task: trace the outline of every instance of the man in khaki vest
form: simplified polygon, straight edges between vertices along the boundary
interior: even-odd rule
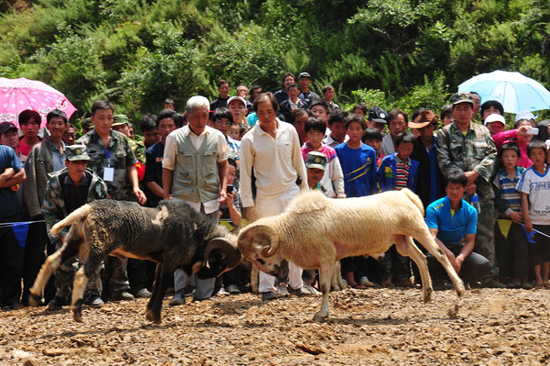
[[[226,196],[226,182],[229,148],[224,136],[221,132],[206,125],[208,121],[210,104],[207,98],[200,96],[195,96],[188,99],[185,115],[189,124],[174,131],[166,139],[163,161],[163,174],[162,179],[164,191],[164,199],[178,198],[187,202],[198,211],[203,213],[211,219],[218,221],[219,203],[225,202]],[[195,301],[207,300],[211,298],[214,287],[215,279],[206,279],[202,280],[195,278],[196,288],[194,296]],[[184,303],[184,289],[190,275],[182,270],[177,270],[175,274],[175,286],[176,294],[170,305],[180,305]]]

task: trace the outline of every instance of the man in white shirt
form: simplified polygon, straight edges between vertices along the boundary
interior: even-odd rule
[[[241,181],[241,199],[249,220],[254,221],[261,217],[273,216],[283,212],[289,201],[297,195],[301,189],[308,189],[307,182],[307,172],[300,151],[300,144],[297,132],[290,124],[281,121],[276,117],[278,106],[275,96],[271,93],[259,94],[253,105],[258,117],[258,123],[245,135],[241,141],[240,159],[241,165],[240,177]],[[312,288],[304,285],[302,279],[302,269],[289,262],[289,291],[301,295],[306,295],[318,293]],[[270,300],[277,298],[274,277],[260,271],[259,288],[263,300]],[[253,184],[256,188],[256,197],[253,196]],[[255,178],[254,184],[252,180],[253,174]]]
[[[221,132],[206,125],[208,121],[210,104],[207,98],[200,96],[194,96],[189,99],[186,106],[186,117],[189,123],[185,126],[170,133],[166,140],[163,161],[163,172],[162,179],[165,199],[177,198],[186,201],[198,211],[203,213],[213,220],[218,220],[219,203],[226,200],[228,146],[224,136]],[[194,296],[195,302],[210,299],[214,288],[215,279],[202,279],[195,278],[196,288]],[[177,270],[175,274],[175,286],[176,294],[170,305],[180,305],[184,303],[184,288],[188,281],[189,274],[182,270]]]

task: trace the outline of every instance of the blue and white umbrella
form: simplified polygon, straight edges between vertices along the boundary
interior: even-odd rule
[[[510,72],[497,70],[490,73],[480,74],[466,81],[459,85],[459,92],[477,92],[481,97],[483,102],[490,100],[495,100],[500,102],[503,106],[506,113],[516,113],[523,110],[536,111],[550,109],[550,93],[546,88],[536,81],[523,75],[518,72]]]

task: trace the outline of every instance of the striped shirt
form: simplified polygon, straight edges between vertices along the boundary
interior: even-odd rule
[[[506,172],[505,168],[502,168],[494,179],[493,184],[500,189],[501,193],[501,198],[509,205],[510,209],[517,212],[521,210],[521,193],[516,190],[517,185],[524,169],[516,166],[516,174],[513,180],[507,172]]]
[[[410,166],[410,161],[408,158],[406,163],[397,155],[395,156],[396,168],[396,173],[395,190],[400,190],[408,187],[408,182]]]

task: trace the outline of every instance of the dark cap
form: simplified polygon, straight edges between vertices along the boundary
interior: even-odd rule
[[[302,78],[306,77],[310,79],[311,79],[311,75],[307,72],[301,72],[298,77],[298,81],[299,80]]]
[[[307,154],[305,164],[307,168],[325,170],[328,162],[326,155],[320,152],[316,151],[312,151]]]
[[[368,119],[373,121],[375,122],[387,124],[388,113],[382,108],[378,106],[374,106],[376,107],[371,108],[368,113]]]
[[[18,128],[11,122],[3,122],[5,123],[0,123],[0,134],[3,134],[7,132],[12,129],[16,130],[17,132]]]
[[[86,146],[84,145],[72,145],[68,146],[65,146],[66,159],[69,161],[89,161],[90,159],[89,155],[86,152]]]
[[[451,104],[456,105],[462,103],[470,103],[473,107],[474,103],[474,102],[472,97],[470,93],[456,93],[451,96]]]

